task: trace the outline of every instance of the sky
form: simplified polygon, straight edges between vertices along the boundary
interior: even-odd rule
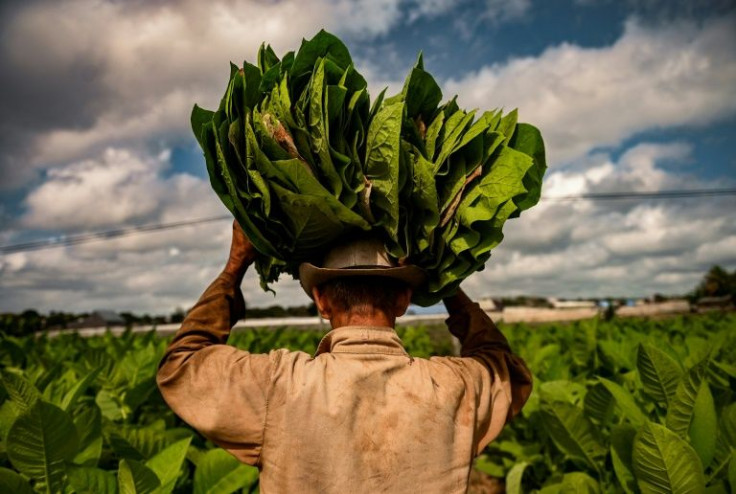
[[[210,187],[202,154],[188,127],[192,104],[216,108],[229,77],[229,62],[255,61],[257,49],[265,40],[281,55],[324,28],[344,39],[373,96],[385,87],[397,91],[421,50],[427,70],[436,76],[446,100],[455,95],[464,108],[519,110],[520,120],[539,126],[545,139],[548,165],[541,204],[505,224],[505,239],[483,269],[462,284],[473,297],[527,295],[570,297],[636,296],[685,293],[692,290],[712,264],[736,270],[736,196],[641,200],[556,202],[547,198],[580,194],[736,187],[736,8],[732,0],[239,0],[202,2],[193,0],[33,0],[0,5],[0,246],[146,224],[198,219],[229,214]],[[0,312],[106,309],[164,314],[190,307],[226,261],[231,225],[224,221],[79,245],[0,255]],[[295,281],[284,277],[275,285],[276,295],[262,292],[251,270],[242,287],[250,306],[301,305],[310,302]]]

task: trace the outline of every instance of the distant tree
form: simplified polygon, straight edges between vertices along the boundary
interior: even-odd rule
[[[732,297],[736,296],[736,270],[730,273],[725,269],[720,266],[715,265],[708,271],[693,293],[693,298],[697,300],[702,297],[714,297],[730,295]]]
[[[170,315],[169,319],[171,323],[177,323],[177,324],[182,322],[186,314],[184,310],[180,307],[179,307],[175,309],[175,311]]]

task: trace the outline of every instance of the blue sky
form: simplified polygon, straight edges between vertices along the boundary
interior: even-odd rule
[[[209,187],[201,153],[189,131],[188,114],[193,103],[215,107],[228,75],[228,61],[252,60],[262,40],[283,54],[324,27],[344,38],[373,95],[385,86],[396,91],[420,50],[447,97],[458,94],[461,105],[483,109],[519,107],[520,117],[542,128],[550,161],[543,194],[550,196],[596,192],[735,187],[736,178],[736,11],[730,1],[598,0],[343,0],[98,2],[90,0],[35,1],[2,6],[0,49],[0,192],[0,244],[6,245],[48,237],[227,214]],[[483,270],[463,285],[474,296],[529,294],[569,297],[687,292],[713,263],[736,269],[735,198],[717,198],[613,203],[543,203],[506,227],[506,238]],[[190,305],[221,267],[227,251],[229,228],[226,222],[77,246],[0,256],[0,311],[113,309],[165,313]],[[307,303],[294,280],[280,280],[276,297],[261,292],[250,275],[243,288],[251,305]]]

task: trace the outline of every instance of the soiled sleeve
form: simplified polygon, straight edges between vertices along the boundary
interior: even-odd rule
[[[512,352],[506,339],[486,313],[478,305],[466,297],[462,297],[449,307],[450,317],[446,320],[449,330],[461,341],[461,356],[465,362],[465,371],[469,374],[474,393],[476,410],[475,453],[479,454],[491,440],[497,437],[506,423],[519,412],[529,397],[532,387],[532,375],[523,360]]]
[[[232,275],[223,272],[207,289],[186,317],[162,359],[157,376],[157,383],[164,399],[176,414],[210,440],[227,450],[241,461],[253,465],[258,462],[263,439],[267,408],[267,401],[271,386],[271,370],[278,353],[266,354],[253,354],[226,345],[231,328],[244,314],[244,302],[238,283]]]

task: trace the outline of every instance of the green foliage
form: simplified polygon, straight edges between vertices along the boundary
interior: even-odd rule
[[[534,390],[524,410],[483,453],[482,470],[508,479],[518,465],[524,465],[523,492],[706,492],[726,492],[734,486],[729,477],[736,448],[736,373],[733,368],[736,357],[736,314],[713,313],[708,315],[679,317],[661,320],[620,319],[596,324],[586,322],[502,328],[513,348],[525,358],[535,376]]]
[[[55,338],[5,337],[0,344],[11,342],[23,352],[23,358],[0,358],[0,492],[137,493],[217,493],[252,492],[258,488],[258,469],[240,463],[228,453],[215,447],[172,414],[155,386],[155,374],[168,342],[154,333],[136,334],[129,331],[119,336],[110,334],[84,339],[75,334],[64,334]],[[284,328],[234,331],[228,343],[255,353],[265,353],[277,347],[314,353],[325,331]],[[407,349],[417,357],[449,353],[453,349],[447,329],[409,326],[398,329]]]
[[[195,106],[191,115],[192,129],[202,148],[213,189],[242,226],[262,257],[255,263],[264,290],[284,272],[297,276],[300,262],[318,260],[331,242],[357,232],[380,238],[397,262],[415,264],[428,271],[428,284],[414,292],[414,303],[429,306],[454,291],[463,279],[481,269],[503,237],[502,228],[506,220],[537,204],[546,165],[543,138],[534,126],[517,122],[516,110],[504,116],[500,110],[486,112],[479,117],[458,107],[455,98],[441,105],[442,93],[434,78],[424,70],[421,54],[407,77],[401,93],[384,99],[383,91],[371,104],[365,80],[355,69],[347,47],[334,35],[321,31],[311,39],[303,41],[298,51],[285,54],[281,60],[267,44],[260,47],[257,66],[244,61],[242,69],[231,64],[229,84],[215,112]]]
[[[507,492],[563,493],[568,492],[729,492],[736,481],[736,331],[736,315],[714,314],[658,320],[583,321],[571,324],[525,325],[502,327],[513,349],[525,359],[535,376],[534,390],[525,408],[475,462],[476,469],[506,481]],[[175,417],[158,394],[153,378],[167,343],[153,333],[139,334],[128,332],[118,337],[109,334],[89,339],[70,334],[52,338],[10,338],[23,352],[23,359],[1,359],[0,418],[0,492],[94,492],[217,493],[254,492],[258,487],[257,469],[239,463],[234,457],[214,446]],[[228,343],[259,354],[279,347],[313,353],[325,331],[283,328],[237,331]],[[410,326],[397,329],[409,353],[418,357],[451,353],[452,345],[445,327]]]

